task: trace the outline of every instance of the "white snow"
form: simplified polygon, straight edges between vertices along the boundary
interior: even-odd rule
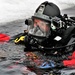
[[[47,1],[45,0],[0,0],[0,23],[9,22],[15,20],[28,18],[28,17],[32,16],[36,9],[42,2]],[[75,5],[75,0],[71,1],[73,0],[46,0],[50,2],[52,2],[58,5],[61,10],[71,7]]]

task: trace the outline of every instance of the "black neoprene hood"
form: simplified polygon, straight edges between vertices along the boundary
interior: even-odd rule
[[[50,21],[51,16],[52,17],[56,17],[54,16],[60,17],[61,13],[60,15],[60,10],[58,6],[56,4],[49,2],[46,1],[46,2],[41,3],[40,5],[36,10],[34,16],[31,17],[35,18],[42,19],[46,21]]]
[[[61,14],[60,15],[60,10],[58,6],[55,4],[51,2],[46,1],[40,4],[40,5],[36,10],[35,12],[37,13],[38,12],[40,7],[41,7],[41,5],[45,5],[45,6],[44,10],[42,14],[49,16],[54,16],[52,17],[57,16],[59,17]]]

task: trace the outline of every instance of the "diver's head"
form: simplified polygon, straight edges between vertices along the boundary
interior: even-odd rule
[[[31,45],[37,44],[36,45],[38,44],[43,45],[45,41],[47,43],[49,40],[46,39],[50,37],[48,36],[51,36],[52,32],[51,34],[51,31],[57,32],[55,31],[60,28],[60,26],[58,22],[60,21],[60,12],[59,8],[53,3],[45,2],[41,4],[36,10],[34,14],[28,22],[27,20],[26,23],[30,22],[29,23],[28,37],[27,35],[28,40],[28,42],[26,38],[26,41],[24,41],[28,43],[25,44],[28,44],[29,47],[29,43]]]
[[[59,6],[57,6],[53,3],[45,2],[41,4],[36,10],[36,11],[32,17],[32,25],[31,25],[29,30],[29,34],[36,36],[47,37],[51,34],[51,30],[49,29],[55,30],[60,27],[59,26],[58,24],[57,26],[57,21],[54,19],[58,19],[61,20],[59,19],[60,15],[60,11],[58,7]]]

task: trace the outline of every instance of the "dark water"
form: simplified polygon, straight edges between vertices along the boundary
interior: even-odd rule
[[[0,75],[34,75],[34,73],[29,71],[29,70],[26,70],[27,69],[25,66],[25,65],[22,65],[22,64],[14,64],[12,60],[2,61],[2,62],[0,62]],[[33,74],[32,73],[33,73]],[[36,75],[36,74],[35,75]]]
[[[27,68],[25,63],[23,62],[23,58],[25,62],[26,56],[25,58],[25,54],[23,50],[24,50],[24,46],[22,45],[17,45],[15,44],[13,38],[14,40],[14,36],[20,33],[23,33],[25,31],[23,30],[27,28],[26,27],[24,23],[24,20],[20,20],[22,21],[15,21],[8,23],[0,25],[0,33],[3,33],[8,35],[9,36],[10,36],[11,41],[3,43],[4,44],[0,43],[0,75],[37,75],[35,73],[31,71]]]
[[[8,61],[4,61],[0,62],[0,75],[22,75],[21,70],[22,66],[20,65],[15,65],[11,64],[14,62],[11,60],[6,60]]]
[[[0,53],[2,51],[3,52],[4,50],[5,54],[4,52],[2,57],[4,58],[1,58],[0,63],[0,75],[37,75],[35,73],[30,71],[26,66],[27,65],[23,62],[26,60],[25,53],[23,52],[24,46],[22,45],[16,45],[12,42],[14,41],[6,43],[3,44],[0,44]],[[6,55],[6,56],[5,57],[5,55]]]

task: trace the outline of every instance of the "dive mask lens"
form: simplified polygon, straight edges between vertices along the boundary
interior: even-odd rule
[[[34,19],[34,27],[38,26],[40,29],[41,30],[44,32],[48,32],[50,30],[49,23],[39,19]]]

